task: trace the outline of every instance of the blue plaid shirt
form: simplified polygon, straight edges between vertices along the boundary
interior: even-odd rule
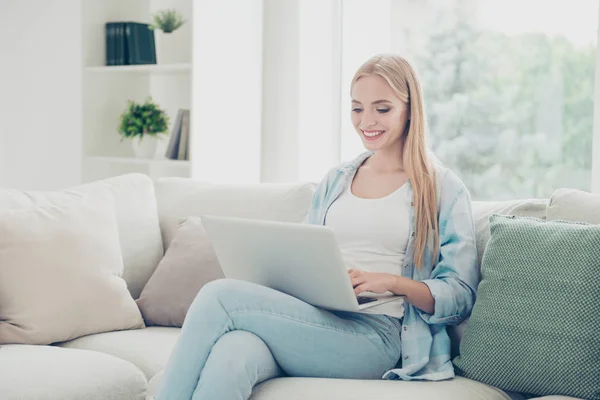
[[[454,370],[451,358],[451,342],[445,326],[458,324],[470,314],[474,303],[479,278],[474,226],[469,193],[460,179],[444,166],[436,165],[439,235],[439,254],[436,264],[432,263],[433,251],[426,250],[423,267],[420,271],[413,263],[414,237],[410,236],[401,275],[427,284],[435,301],[435,309],[433,314],[429,314],[406,302],[401,334],[402,356],[401,368],[393,369],[384,374],[383,379],[424,380],[442,380],[454,377]],[[374,152],[365,152],[352,161],[331,169],[317,187],[304,223],[324,225],[327,211],[331,205],[351,183],[359,167]],[[414,209],[411,203],[410,216],[410,231],[414,232]],[[409,180],[408,186],[412,199],[412,188]]]

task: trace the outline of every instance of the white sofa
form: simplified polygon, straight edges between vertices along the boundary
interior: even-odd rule
[[[0,345],[0,400],[40,400],[49,399],[72,400],[130,400],[151,398],[160,380],[161,372],[178,337],[179,328],[149,326],[143,329],[100,333],[49,346],[21,345]],[[314,184],[215,185],[179,178],[166,178],[154,183],[145,175],[131,174],[83,185],[68,190],[83,193],[111,192],[115,195],[122,251],[125,267],[123,276],[134,299],[138,296],[159,262],[176,231],[180,218],[191,215],[216,214],[299,222],[304,217],[314,189]],[[437,382],[370,381],[301,378],[279,378],[262,383],[254,389],[252,400],[346,399],[404,399],[408,400],[435,399],[473,399],[498,400],[511,398],[499,389],[468,379],[458,377],[452,380]],[[485,221],[490,213],[498,212],[545,217],[547,200],[532,199],[523,201],[474,203],[477,225],[480,257],[489,233]],[[28,207],[60,201],[60,192],[23,192],[12,190],[0,190],[0,210]],[[461,332],[464,328],[464,324],[451,331],[455,353]]]

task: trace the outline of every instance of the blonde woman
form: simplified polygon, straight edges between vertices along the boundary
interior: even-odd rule
[[[357,133],[368,151],[352,161],[331,169],[318,186],[305,222],[333,226],[356,292],[394,293],[405,296],[404,308],[393,302],[370,308],[371,313],[333,312],[317,308],[285,294],[251,283],[227,279],[211,282],[200,291],[188,312],[180,337],[165,371],[163,383],[156,400],[248,399],[255,385],[270,378],[281,376],[363,379],[443,380],[454,376],[446,325],[457,324],[469,314],[473,306],[478,279],[474,230],[469,193],[457,176],[439,164],[428,150],[426,122],[421,89],[415,70],[405,59],[395,55],[380,55],[372,58],[359,68],[351,84],[351,118]]]

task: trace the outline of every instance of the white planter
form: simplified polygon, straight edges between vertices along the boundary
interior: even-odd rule
[[[158,142],[156,137],[148,135],[134,137],[132,141],[132,146],[134,153],[138,158],[142,158],[151,159],[155,158],[157,152]]]
[[[190,49],[186,49],[186,44],[180,28],[170,33],[165,33],[159,30],[155,30],[157,64],[172,64],[189,62],[189,57],[187,57]]]

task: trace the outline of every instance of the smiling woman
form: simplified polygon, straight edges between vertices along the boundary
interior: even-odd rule
[[[407,105],[398,98],[384,78],[377,75],[369,75],[357,80],[352,89],[352,122],[357,132],[363,140],[365,147],[370,150],[375,150],[388,147],[395,142],[399,144],[401,137],[407,127],[408,115]],[[397,161],[401,163],[401,158],[398,153]],[[391,146],[396,149],[400,150],[400,146]]]
[[[415,69],[406,59],[392,53],[371,57],[359,68],[351,82],[353,123],[366,149],[351,161],[332,167],[316,188],[304,223],[328,226],[335,235],[355,293],[392,293],[401,297],[403,303],[389,302],[356,312],[345,312],[320,308],[276,290],[244,281],[227,279],[210,282],[201,289],[189,309],[177,343],[166,368],[157,400],[218,398],[246,400],[256,384],[281,375],[357,379],[443,380],[455,376],[450,356],[449,337],[444,325],[456,324],[466,318],[473,306],[478,279],[474,228],[469,194],[460,179],[436,160],[427,145],[427,133],[420,85]]]

